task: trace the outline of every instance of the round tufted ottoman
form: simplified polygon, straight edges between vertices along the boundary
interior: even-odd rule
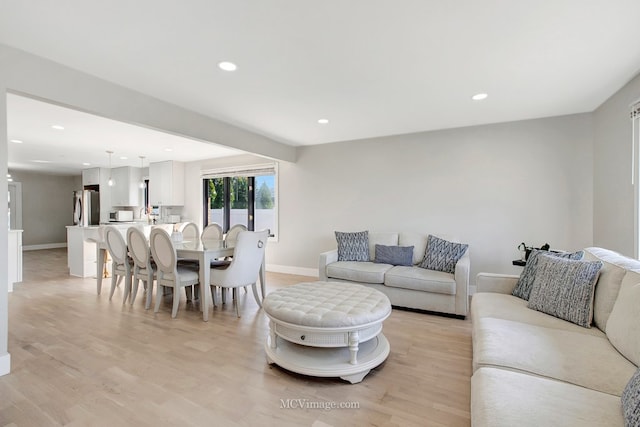
[[[369,371],[383,362],[389,354],[389,343],[382,333],[382,323],[391,314],[391,305],[387,297],[379,291],[361,285],[332,282],[301,283],[274,291],[264,298],[263,307],[270,320],[270,333],[265,346],[268,364],[275,363],[284,368],[301,374],[326,377],[340,377],[352,383],[360,382]]]

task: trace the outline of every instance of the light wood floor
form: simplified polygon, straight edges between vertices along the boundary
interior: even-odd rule
[[[358,384],[352,385],[339,379],[300,376],[266,363],[263,345],[268,333],[267,318],[257,306],[251,293],[241,293],[243,316],[238,319],[231,303],[214,308],[208,323],[203,322],[196,305],[187,304],[183,293],[177,319],[170,319],[171,299],[167,296],[158,314],[144,310],[144,298],[139,296],[134,306],[122,306],[122,285],[110,303],[106,284],[100,297],[96,295],[95,280],[69,277],[66,267],[66,249],[24,252],[24,279],[9,296],[9,349],[12,365],[11,374],[0,377],[0,426],[251,426],[255,425],[346,426],[466,426],[470,425],[471,330],[469,321],[397,310],[384,322],[384,332],[391,345],[390,357]],[[268,290],[311,279],[298,276],[267,274]],[[359,409],[317,409],[327,402],[355,402]]]

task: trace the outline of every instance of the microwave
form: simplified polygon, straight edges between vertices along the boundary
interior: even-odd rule
[[[120,210],[118,211],[114,211],[110,212],[110,221],[117,222],[126,222],[133,221],[133,211],[130,211]]]

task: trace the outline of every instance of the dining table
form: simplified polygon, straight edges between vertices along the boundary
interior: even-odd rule
[[[197,260],[199,264],[199,282],[201,286],[200,299],[201,297],[201,307],[204,321],[208,321],[209,313],[209,299],[211,296],[207,289],[210,283],[210,265],[213,260],[226,257],[233,256],[234,252],[234,245],[235,241],[229,241],[214,239],[194,239],[190,240],[172,241],[177,257],[183,259]],[[102,284],[102,280],[105,276],[106,243],[100,242],[97,246],[97,269],[96,273],[97,283],[97,291],[100,295]],[[252,289],[254,297],[259,307],[262,307],[262,301],[266,293],[266,284],[265,261],[263,257],[259,273],[260,287],[258,292],[257,283],[252,284]]]

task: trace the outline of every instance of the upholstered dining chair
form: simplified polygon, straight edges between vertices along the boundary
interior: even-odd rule
[[[201,240],[223,240],[223,234],[222,227],[217,223],[211,223],[206,226],[203,230],[201,236]]]
[[[238,234],[236,239],[233,258],[229,266],[223,269],[219,268],[212,268],[210,272],[210,286],[213,297],[215,294],[215,287],[218,286],[224,289],[229,288],[233,289],[233,299],[236,309],[237,316],[240,317],[240,302],[237,293],[237,288],[251,285],[257,299],[257,292],[256,285],[263,260],[269,232],[267,230],[258,232],[246,231],[242,231]]]
[[[127,245],[129,249],[130,255],[134,263],[132,277],[131,305],[133,305],[137,294],[139,282],[142,281],[146,292],[145,309],[149,309],[151,303],[153,287],[153,283],[157,275],[156,265],[152,263],[149,243],[148,243],[143,231],[136,227],[130,227],[127,231]]]
[[[191,241],[196,240],[200,237],[200,234],[198,225],[192,222],[188,222],[182,226],[180,230],[182,234],[183,240],[187,240]]]
[[[172,318],[176,317],[180,299],[179,288],[198,285],[199,276],[198,272],[191,268],[180,266],[178,265],[176,251],[172,243],[170,235],[161,228],[151,229],[150,240],[151,253],[157,266],[157,282],[158,288],[154,312],[158,312],[160,307],[161,297],[160,287],[169,287],[173,288],[173,299]]]
[[[109,300],[111,300],[119,279],[124,278],[125,282],[125,287],[123,299],[123,305],[129,294],[131,287],[132,261],[128,255],[127,245],[119,229],[111,225],[104,228],[104,236],[108,251],[112,259],[112,273],[111,287],[109,295]]]
[[[224,238],[225,241],[229,241],[236,240],[238,235],[241,231],[247,231],[247,227],[245,225],[241,224],[235,224],[228,230]]]

